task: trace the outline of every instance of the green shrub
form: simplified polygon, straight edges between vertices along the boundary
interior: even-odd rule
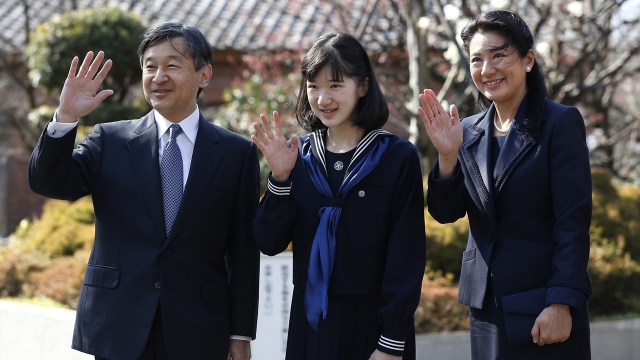
[[[40,131],[44,130],[45,125],[51,118],[55,112],[56,108],[50,105],[42,105],[30,111],[28,115],[28,121],[32,124],[34,129],[38,129]]]
[[[442,281],[442,278],[431,280],[426,276],[423,281],[420,302],[414,316],[414,322],[416,329],[416,333],[421,333],[464,330],[469,330],[468,307],[461,305],[457,302],[457,287],[449,284],[449,280]]]
[[[42,217],[31,222],[24,220],[13,235],[10,245],[0,248],[0,296],[23,297],[47,297],[72,308],[76,307],[84,273],[94,237],[94,212],[90,197],[85,197],[74,202],[50,199],[44,203]]]
[[[104,102],[99,109],[81,119],[84,125],[89,125],[122,119],[136,118],[146,111],[146,106],[130,105],[125,103],[129,89],[141,79],[141,68],[137,52],[139,41],[145,30],[145,24],[135,15],[116,8],[94,8],[74,11],[53,16],[50,20],[38,26],[33,34],[25,52],[31,83],[36,87],[44,87],[51,96],[58,97],[67,76],[72,58],[78,55],[81,64],[86,53],[91,50],[96,53],[100,50],[105,51],[105,58],[113,60],[113,66],[103,84],[103,88],[113,89],[115,93]],[[49,112],[47,117],[53,115]]]
[[[14,234],[16,245],[23,253],[38,252],[50,257],[70,256],[80,249],[89,250],[92,246],[94,235],[94,213],[90,197],[85,197],[73,202],[58,200],[48,200],[44,203],[42,216],[31,223],[27,222],[20,225],[16,233]]]
[[[588,268],[594,292],[590,299],[589,306],[592,315],[597,316],[631,313],[640,313],[640,189],[634,186],[626,185],[616,185],[610,172],[603,169],[594,168],[592,172],[593,180],[593,211],[592,224],[590,229],[591,241],[591,250]]]
[[[38,253],[30,252],[22,252],[10,245],[0,246],[0,297],[16,297],[21,296],[31,288],[33,273],[40,271],[46,267],[48,262],[47,258]]]
[[[60,92],[67,76],[72,57],[78,56],[81,62],[88,51],[104,50],[106,59],[114,59],[113,66],[105,82],[105,87],[113,89],[117,95],[124,97],[131,85],[140,80],[141,70],[137,49],[141,35],[145,32],[145,27],[140,18],[133,14],[116,8],[94,8],[74,11],[56,15],[36,28],[26,49],[26,57],[28,61],[29,77],[34,86],[42,86],[57,97]]]
[[[635,261],[640,262],[640,187],[627,184],[619,186],[621,217],[620,221],[625,225],[625,249]]]
[[[628,253],[634,261],[640,261],[640,187],[625,184],[616,186],[610,171],[594,167],[592,171],[593,181],[593,212],[591,232],[592,238],[592,243],[598,245],[616,242],[623,253]]]
[[[432,218],[425,208],[425,220],[427,244],[427,272],[432,271],[440,272],[444,274],[452,274],[455,280],[459,279],[461,268],[461,260],[462,254],[466,246],[468,234],[468,224],[466,216],[452,224],[441,224]]]
[[[31,296],[50,298],[73,309],[77,308],[79,294],[89,255],[89,251],[78,251],[72,256],[59,257],[51,260],[48,266],[41,271],[35,272],[31,275],[32,292]]]
[[[604,241],[598,244],[594,244],[591,249],[590,260],[588,268],[594,291],[589,301],[590,312],[595,316],[605,316],[617,314],[640,313],[640,265],[632,259],[628,252],[624,253],[619,243]]]
[[[82,119],[82,124],[87,127],[89,132],[92,130],[92,126],[96,124],[109,122],[118,120],[133,119],[138,119],[151,109],[143,106],[142,107],[116,102],[105,102],[97,109],[83,118]],[[83,139],[87,136],[83,136]]]

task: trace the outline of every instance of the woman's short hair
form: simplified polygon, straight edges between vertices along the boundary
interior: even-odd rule
[[[369,84],[365,95],[358,99],[356,111],[356,115],[352,122],[357,126],[367,131],[382,127],[387,121],[389,114],[388,105],[375,76],[371,62],[366,52],[360,43],[352,36],[346,33],[331,32],[320,36],[310,47],[303,58],[301,66],[302,79],[296,105],[295,114],[297,121],[305,130],[310,131],[327,128],[313,112],[308,100],[307,91],[307,81],[313,81],[318,73],[326,66],[330,67],[333,78],[340,81],[345,77],[352,78],[359,86],[364,80]]]

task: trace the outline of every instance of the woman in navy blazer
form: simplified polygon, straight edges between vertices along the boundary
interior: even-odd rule
[[[481,14],[463,29],[461,36],[470,61],[470,73],[484,111],[461,121],[454,104],[446,114],[432,90],[427,89],[420,96],[422,106],[419,110],[428,134],[439,153],[437,162],[430,174],[427,201],[429,212],[440,223],[450,223],[467,215],[470,227],[467,246],[463,256],[458,301],[470,307],[471,349],[473,359],[589,359],[590,353],[587,299],[592,292],[587,270],[590,243],[589,230],[592,206],[590,166],[583,119],[578,109],[548,101],[543,74],[533,52],[534,39],[526,23],[515,12],[499,10]]]
[[[415,359],[415,343],[413,315],[418,303],[425,263],[424,199],[421,170],[416,149],[411,143],[380,129],[388,119],[388,108],[365,51],[355,38],[343,33],[330,33],[319,38],[308,51],[302,63],[302,81],[295,114],[302,127],[310,133],[300,138],[293,136],[289,145],[282,133],[278,114],[274,113],[275,135],[266,116],[261,115],[263,129],[255,123],[256,136],[251,137],[263,153],[271,169],[267,191],[260,205],[254,224],[258,248],[267,255],[276,255],[293,243],[294,287],[286,356],[288,360],[313,359]]]

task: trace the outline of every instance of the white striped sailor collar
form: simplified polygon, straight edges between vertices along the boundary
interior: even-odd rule
[[[353,164],[355,164],[358,159],[367,153],[367,151],[372,144],[374,144],[376,139],[381,136],[387,136],[392,134],[382,129],[374,129],[364,135],[357,145],[354,153],[347,167],[347,172],[349,172]],[[319,129],[309,134],[309,140],[312,153],[314,157],[320,161],[326,174],[327,173],[325,155],[325,139],[326,129]]]

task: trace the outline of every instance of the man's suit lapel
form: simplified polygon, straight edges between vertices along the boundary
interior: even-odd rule
[[[161,183],[160,179],[159,160],[157,127],[152,112],[141,118],[138,125],[133,130],[133,136],[128,142],[129,153],[132,160],[139,184],[148,208],[154,226],[157,230],[161,239],[165,238]]]
[[[223,154],[218,149],[218,145],[220,140],[220,136],[214,126],[200,115],[198,131],[194,147],[190,169],[180,209],[178,213],[171,232],[167,242],[171,242],[186,223],[194,210],[203,197],[205,191],[216,174],[220,165]]]

